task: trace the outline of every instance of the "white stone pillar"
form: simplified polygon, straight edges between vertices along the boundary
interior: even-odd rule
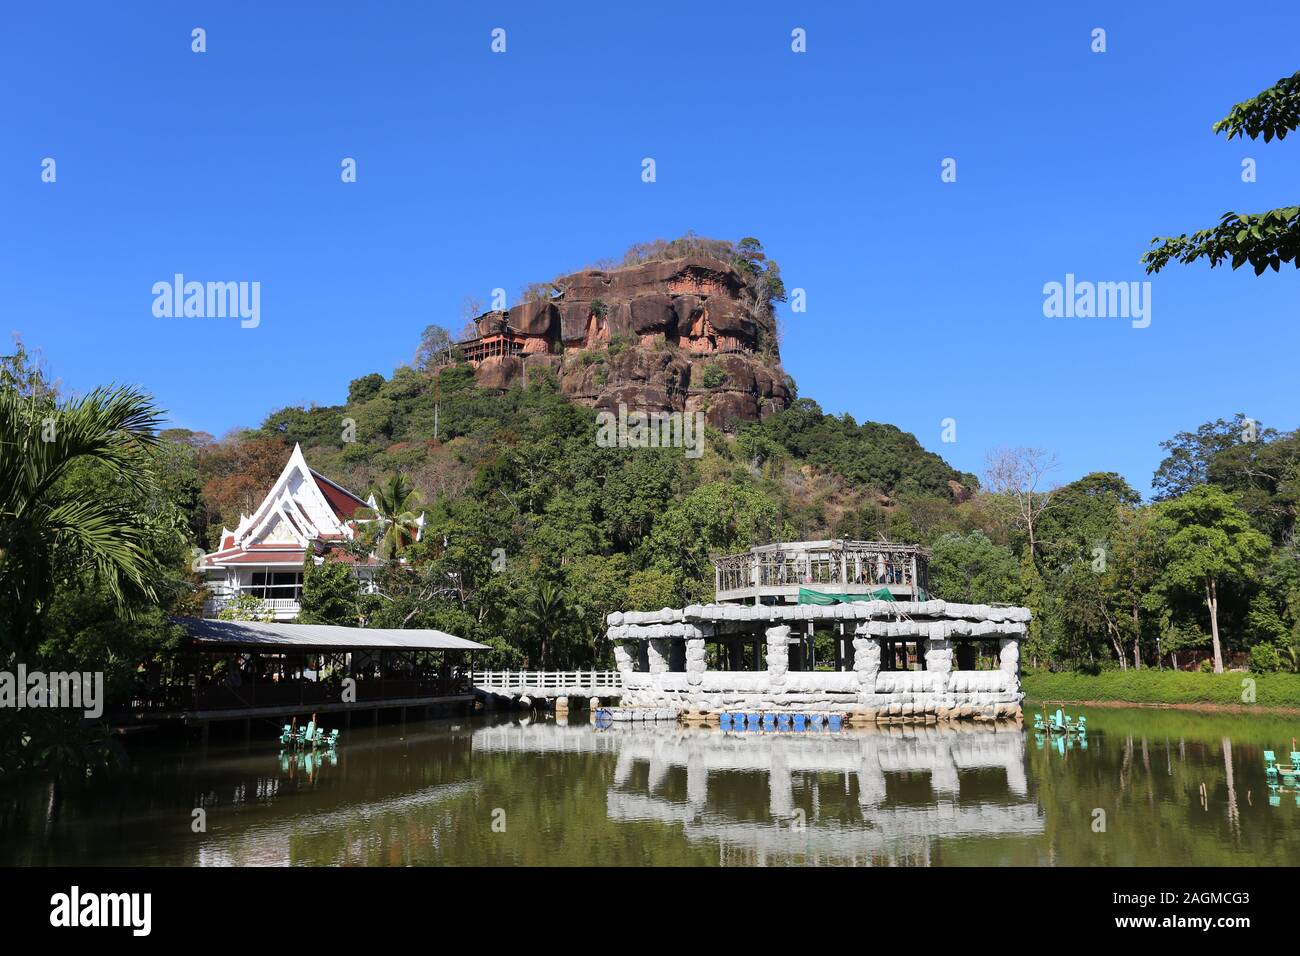
[[[866,703],[873,703],[876,678],[880,670],[881,648],[879,639],[867,635],[869,622],[863,622],[856,627],[854,638],[854,661],[853,668],[858,677],[859,685],[859,701]]]
[[[1000,659],[1000,668],[1002,672],[1014,678],[1019,684],[1019,639],[1014,637],[1003,637],[999,639]]]
[[[647,645],[650,674],[660,674],[668,672],[670,668],[671,639],[665,638],[650,638]]]
[[[1006,684],[1010,692],[1016,696],[1015,704],[1018,708],[1020,704],[1019,655],[1019,639],[1014,637],[1003,637],[999,639],[1000,656],[1000,669],[1005,676]]]
[[[616,641],[613,646],[616,669],[625,677],[635,671],[635,648],[629,647],[627,642]]]
[[[927,673],[933,674],[935,682],[933,708],[942,719],[954,703],[949,693],[953,659],[953,651],[950,642],[947,638],[948,632],[946,622],[935,622],[930,625],[930,637],[924,641],[925,666]]]
[[[685,643],[685,667],[688,685],[697,686],[701,684],[706,667],[705,658],[705,640],[703,632],[699,627],[692,629],[688,628]]]
[[[946,686],[947,677],[951,674],[953,667],[953,652],[948,637],[946,622],[937,622],[930,625],[930,636],[925,640],[924,650],[926,671],[943,675]]]
[[[784,693],[788,668],[788,640],[791,628],[785,624],[766,629],[766,658],[769,688],[773,698],[778,698]]]

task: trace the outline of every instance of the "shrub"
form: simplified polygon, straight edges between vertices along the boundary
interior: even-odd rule
[[[1250,672],[1261,673],[1273,673],[1283,669],[1283,661],[1280,653],[1274,645],[1267,643],[1261,643],[1256,645],[1250,650],[1249,666]]]
[[[219,620],[236,621],[263,622],[274,622],[274,616],[261,599],[249,593],[240,593],[236,598],[219,611],[218,616]]]
[[[612,336],[608,344],[607,351],[610,356],[616,356],[624,350],[632,347],[638,342],[633,337],[625,334]]]
[[[707,389],[715,389],[721,386],[726,380],[726,374],[720,366],[716,365],[708,365],[704,370],[701,379],[702,386]]]

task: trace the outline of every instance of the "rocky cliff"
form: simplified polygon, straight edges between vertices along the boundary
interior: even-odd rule
[[[615,270],[586,270],[556,279],[549,297],[531,299],[508,310],[484,313],[475,322],[478,336],[459,345],[481,387],[504,389],[524,381],[536,370],[547,369],[558,378],[562,392],[573,400],[614,412],[623,403],[631,410],[705,412],[708,423],[725,429],[772,414],[790,404],[791,391],[779,361],[774,314],[746,285],[746,277],[726,262],[705,255],[648,262]]]

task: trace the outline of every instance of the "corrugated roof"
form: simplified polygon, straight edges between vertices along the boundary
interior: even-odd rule
[[[189,618],[179,618],[175,621],[186,630],[188,636],[199,645],[251,647],[271,650],[279,648],[321,648],[389,650],[487,650],[487,646],[434,629],[378,629],[323,625],[231,621]]]

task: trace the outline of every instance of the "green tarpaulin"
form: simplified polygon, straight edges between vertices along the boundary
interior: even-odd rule
[[[888,588],[883,588],[867,594],[829,594],[808,589],[800,588],[797,604],[830,605],[838,603],[854,602],[875,600],[894,601],[894,597]]]

